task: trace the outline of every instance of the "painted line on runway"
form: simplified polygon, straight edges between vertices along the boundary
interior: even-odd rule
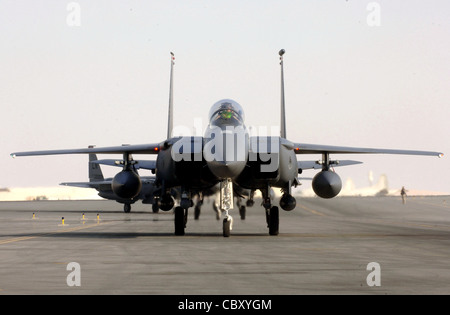
[[[424,202],[420,200],[413,199],[409,199],[408,198],[407,203],[410,202],[415,203],[413,202],[420,204],[434,206],[441,207],[446,209],[450,209],[450,205],[445,203],[437,204],[439,203],[432,203]]]
[[[377,219],[377,221],[383,224],[389,224],[401,226],[412,227],[420,227],[434,229],[450,229],[450,226],[446,225],[438,224],[432,224],[418,223],[399,221],[385,220],[381,219]]]
[[[301,208],[308,211],[309,212],[316,215],[322,216],[326,216],[326,215],[318,211],[314,210],[302,205],[297,205]]]
[[[97,223],[89,225],[85,225],[71,228],[65,228],[54,232],[42,233],[34,234],[27,236],[8,239],[1,241],[0,240],[0,245],[8,244],[11,243],[24,241],[41,237],[47,236],[64,233],[77,231],[94,227],[112,224],[112,223],[116,223],[117,224],[119,222],[105,222],[103,223]]]

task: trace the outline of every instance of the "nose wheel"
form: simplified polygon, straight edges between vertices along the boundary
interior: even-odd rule
[[[233,218],[229,215],[227,214],[225,219],[223,221],[223,236],[225,237],[229,237],[231,233],[233,221]]]

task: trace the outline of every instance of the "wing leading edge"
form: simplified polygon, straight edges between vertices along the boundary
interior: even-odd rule
[[[10,153],[11,157],[31,156],[52,155],[75,154],[118,154],[122,153],[139,154],[157,154],[160,149],[160,143],[154,143],[152,144],[130,145],[117,146],[98,148],[88,148],[76,149],[56,150],[33,151]]]
[[[296,154],[325,154],[329,153],[338,154],[388,154],[411,155],[433,156],[442,157],[444,154],[440,152],[430,151],[405,150],[389,149],[364,148],[356,147],[335,146],[327,145],[309,144],[301,143],[294,143],[294,150]]]
[[[293,143],[293,147],[296,154],[324,154],[328,153],[339,154],[388,154],[413,155],[432,156],[443,157],[443,152],[429,151],[405,150],[351,147],[299,143]],[[154,143],[152,144],[130,145],[96,148],[69,149],[63,150],[53,150],[35,151],[17,152],[9,154],[13,157],[29,156],[52,155],[75,154],[88,154],[92,153],[97,154],[117,154],[121,153],[140,154],[158,154],[162,143]]]

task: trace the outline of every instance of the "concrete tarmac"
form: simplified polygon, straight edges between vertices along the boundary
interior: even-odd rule
[[[135,203],[130,214],[123,213],[122,205],[109,201],[64,201],[0,202],[0,294],[160,294],[219,295],[316,294],[450,294],[450,197],[409,197],[406,204],[402,204],[400,197],[343,197],[330,200],[315,198],[297,198],[297,208],[290,212],[280,211],[280,236],[269,236],[264,211],[257,201],[253,207],[247,209],[246,219],[241,221],[237,210],[233,210],[234,223],[231,238],[222,237],[222,222],[217,220],[210,204],[205,203],[199,221],[194,220],[191,209],[185,236],[174,236],[173,213],[153,214],[150,206]],[[80,286],[68,286],[68,280],[80,279]],[[79,264],[79,269],[66,268],[71,261]]]

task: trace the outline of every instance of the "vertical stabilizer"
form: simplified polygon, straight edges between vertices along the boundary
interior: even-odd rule
[[[280,57],[281,73],[281,109],[280,130],[280,137],[282,138],[286,138],[286,124],[285,103],[284,82],[283,60],[283,56],[286,50],[282,49],[279,52]]]
[[[99,164],[95,163],[91,163],[94,161],[97,161],[97,157],[95,153],[90,153],[89,156],[89,161],[88,165],[89,169],[88,170],[89,180],[90,182],[103,181],[104,177],[101,169]],[[89,148],[94,148],[94,146],[89,146]]]
[[[168,127],[167,138],[168,140],[171,136],[172,131],[173,127],[173,70],[174,62],[175,58],[173,53],[171,52],[170,51],[171,57],[171,61],[170,80],[169,99],[168,121]]]

